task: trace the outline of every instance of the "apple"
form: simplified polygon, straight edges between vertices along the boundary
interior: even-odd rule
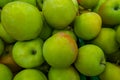
[[[0,23],[1,21],[1,8],[0,10]]]
[[[22,69],[21,67],[16,64],[12,57],[12,53],[13,45],[9,45],[5,46],[5,48],[3,54],[0,58],[0,63],[4,64],[10,68],[13,73],[16,73]]]
[[[1,23],[0,24],[0,37],[7,43],[11,43],[15,42],[15,41],[6,31]]]
[[[93,8],[98,4],[99,0],[78,0],[78,3],[84,7],[84,8],[91,9]]]
[[[76,11],[75,5],[73,4],[72,0],[45,0],[44,4],[43,5],[43,9],[42,9],[44,17],[45,17],[47,23],[54,28],[59,29],[64,29],[65,28],[72,23],[72,22],[75,18],[77,12]]]
[[[59,32],[63,32],[69,34],[76,42],[77,40],[77,38],[75,34],[72,30],[66,29],[58,30],[60,29],[54,29],[52,33],[53,35]]]
[[[101,80],[120,80],[120,75],[119,77],[120,73],[120,68],[116,65],[112,63],[108,62],[106,63],[106,67],[104,71],[104,72],[99,75],[100,79]]]
[[[0,0],[0,7],[2,8],[3,7],[8,3],[14,1],[12,0]]]
[[[87,44],[79,48],[79,52],[77,58],[77,59],[74,64],[75,64],[76,69],[81,73],[87,76],[96,76],[100,74],[104,71],[106,62],[103,50],[99,47],[95,45],[91,44]]]
[[[21,1],[26,2],[35,6],[36,6],[36,0],[13,0],[16,1]]]
[[[15,1],[10,3],[9,3],[5,6],[4,7],[2,10],[1,15],[1,21],[3,25],[3,26],[8,34],[14,38],[16,40],[21,40],[19,41],[34,39],[40,34],[43,24],[42,17],[39,10],[34,6],[28,3],[23,2],[19,1]],[[12,7],[13,6],[15,7]]]
[[[3,53],[4,49],[4,43],[2,39],[0,37],[0,57]]]
[[[74,68],[74,67],[71,66],[67,68],[64,68],[60,69],[62,68],[57,68],[51,67],[48,73],[48,80],[80,80],[80,77],[78,73]]]
[[[50,37],[44,42],[43,47],[43,56],[46,62],[53,67],[58,68],[65,68],[70,66],[76,59],[78,53],[78,49],[77,45],[75,41],[69,34],[63,32],[59,32]]]
[[[111,54],[117,51],[118,51],[119,47],[119,45],[116,40],[116,39],[115,35],[116,37],[116,31],[114,29],[110,28],[102,28],[99,34],[96,38],[92,40],[92,43],[102,48],[106,55],[107,54]]]
[[[120,1],[118,0],[108,0],[104,2],[100,7],[98,11],[99,14],[102,18],[103,24],[111,25],[115,25],[120,24],[120,14],[119,16],[120,12],[119,9]]]
[[[39,38],[38,38],[36,39],[35,39],[27,41],[20,41],[16,42],[14,46],[13,47],[12,53],[13,59],[20,67],[25,68],[31,68],[39,66],[44,62],[43,54],[42,49],[43,44],[43,40]]]
[[[97,5],[93,10],[94,12],[98,13],[98,11],[101,5],[106,1],[108,0],[99,0],[98,4]]]
[[[12,80],[13,76],[12,72],[11,71],[6,65],[2,64],[0,64],[0,80]]]
[[[75,21],[74,22],[74,31],[76,35],[80,38],[84,40],[90,40],[96,37],[99,33],[101,29],[102,22],[101,18],[97,13],[93,12],[86,12],[88,13],[84,13],[76,17]]]
[[[13,79],[14,80],[47,80],[47,78],[41,71],[34,69],[25,69],[17,73]]]

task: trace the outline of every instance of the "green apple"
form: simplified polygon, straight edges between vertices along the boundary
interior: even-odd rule
[[[98,4],[97,5],[93,10],[94,12],[98,13],[98,11],[101,5],[106,1],[108,0],[99,0]]]
[[[4,7],[2,10],[1,15],[1,21],[3,25],[3,26],[8,34],[10,34],[10,37],[11,35],[14,39],[22,41],[23,40],[28,40],[36,38],[40,34],[43,24],[42,17],[39,10],[34,6],[28,3],[23,2],[19,1],[16,1],[9,3],[5,6]]]
[[[119,44],[120,42],[120,25],[118,25],[116,29],[116,39]]]
[[[78,49],[77,45],[75,41],[69,34],[63,32],[59,32],[50,37],[44,42],[43,47],[43,55],[47,63],[53,67],[58,68],[65,68],[70,66],[76,59],[78,53]]]
[[[116,65],[109,62],[107,62],[106,65],[106,67],[103,73],[99,75],[100,79],[101,80],[120,80],[120,68]]]
[[[75,34],[72,30],[64,29],[65,30],[61,29],[63,30],[55,29],[54,29],[52,33],[53,35],[57,33],[58,32],[63,32],[69,34],[76,42],[77,40],[77,38]]]
[[[0,10],[0,23],[1,21],[1,8]]]
[[[104,71],[106,62],[103,50],[99,47],[95,45],[91,44],[87,44],[79,48],[79,51],[77,59],[75,63],[75,66],[79,72],[87,76],[96,76],[100,74]]]
[[[2,8],[3,7],[8,3],[14,1],[12,0],[0,0],[0,7]]]
[[[75,21],[74,22],[74,31],[77,36],[82,39],[86,40],[90,40],[96,37],[99,33],[101,29],[102,22],[101,18],[97,13],[93,12],[86,12],[88,13],[84,13],[76,17]]]
[[[2,64],[0,64],[0,80],[13,80],[12,77],[13,79],[13,75],[11,71],[6,65]]]
[[[1,39],[2,39],[7,43],[12,43],[16,41],[6,32],[6,31],[1,23],[0,24],[0,35]]]
[[[16,73],[21,70],[21,67],[16,64],[12,57],[12,53],[13,45],[9,45],[5,46],[4,52],[2,56],[0,58],[0,63],[4,64],[10,68],[13,73]]]
[[[21,1],[26,2],[35,6],[36,6],[36,0],[13,0],[16,1]]]
[[[4,43],[2,39],[0,37],[0,57],[3,53],[4,49]]]
[[[47,80],[47,78],[41,71],[34,69],[25,69],[17,73],[13,79],[14,80]]]
[[[14,46],[13,45],[12,55],[15,62],[20,66],[24,68],[31,68],[39,66],[44,62],[42,49],[43,43],[42,39],[38,38],[36,39],[35,39],[27,41],[20,41],[16,42]]]
[[[72,22],[75,18],[77,12],[76,11],[75,5],[73,4],[72,0],[45,0],[44,4],[43,5],[43,9],[42,10],[45,18],[48,24],[52,26],[54,28],[59,29],[63,29],[67,27],[68,25],[72,23]]]
[[[97,3],[98,5],[99,0],[78,0],[78,3],[84,7],[84,8],[91,9],[95,7],[96,5],[97,7]]]
[[[57,68],[51,67],[48,73],[48,80],[80,80],[80,77],[78,73],[74,68],[74,67],[71,66],[67,68],[64,68],[60,69],[62,68]]]
[[[120,7],[120,1],[118,0],[108,0],[104,2],[100,7],[98,11],[99,14],[102,18],[103,24],[112,25],[120,24],[120,12],[119,7],[120,9],[119,5]]]
[[[102,48],[105,53],[106,54],[110,54],[115,52],[119,49],[119,45],[116,40],[116,36],[115,38],[116,34],[116,31],[114,29],[110,28],[102,28],[98,36],[93,40],[92,39],[92,43]]]

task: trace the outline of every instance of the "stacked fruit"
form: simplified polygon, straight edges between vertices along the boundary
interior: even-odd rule
[[[119,48],[120,42],[120,0],[0,0],[0,58],[0,80],[120,80],[120,70],[119,66],[120,62],[120,52]]]

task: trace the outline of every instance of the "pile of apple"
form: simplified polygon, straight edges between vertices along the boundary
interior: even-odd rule
[[[0,80],[120,80],[120,47],[120,0],[0,0]]]

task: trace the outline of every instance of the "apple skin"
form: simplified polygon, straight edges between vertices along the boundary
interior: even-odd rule
[[[0,10],[0,23],[1,21],[1,8]]]
[[[8,3],[14,1],[12,0],[0,0],[0,7],[2,8],[3,7]]]
[[[116,39],[119,44],[120,42],[120,25],[118,25],[116,31]]]
[[[41,31],[43,24],[42,17],[39,10],[34,6],[30,4],[23,2],[19,1],[15,1],[10,3],[9,3],[2,9],[1,16],[1,21],[5,30],[7,30],[5,31],[9,33],[8,34],[14,38],[14,39],[22,41],[24,40],[28,40],[33,39],[37,37]],[[12,7],[13,6],[15,7]]]
[[[97,13],[93,12],[87,12],[82,14],[78,16],[77,16],[74,22],[74,31],[76,35],[80,38],[84,40],[90,40],[96,37],[99,33],[101,29],[102,22],[101,18]]]
[[[102,48],[106,55],[107,54],[111,54],[117,51],[118,51],[119,47],[119,45],[117,41],[116,40],[116,31],[114,29],[110,28],[102,28],[100,33],[99,34],[96,38],[92,40],[92,43]]]
[[[5,30],[2,24],[0,22],[0,37],[7,43],[12,43],[16,41],[5,31]]]
[[[43,44],[43,40],[39,38],[36,39],[28,41],[20,41],[16,42],[14,46],[13,45],[12,55],[14,60],[20,67],[27,68],[31,68],[39,66],[44,62],[42,48]]]
[[[3,53],[4,49],[4,43],[2,39],[0,37],[0,57]]]
[[[120,80],[120,68],[116,65],[112,63],[108,62],[106,63],[106,67],[104,71],[104,72],[99,75],[100,79],[101,80]]]
[[[40,71],[35,69],[25,69],[17,73],[15,77],[14,76],[13,80],[47,80],[46,76]]]
[[[84,7],[84,8],[91,9],[93,8],[98,4],[99,0],[78,0],[78,3]]]
[[[2,64],[0,64],[0,80],[12,80],[13,76],[12,72],[11,71],[6,65]]]
[[[35,6],[36,6],[36,0],[13,0],[16,1],[21,1],[26,2]]]
[[[44,42],[43,49],[43,55],[47,63],[53,67],[58,68],[65,68],[70,66],[76,59],[78,53],[78,49],[77,45],[75,41],[69,34],[63,32],[59,32],[50,37]]]
[[[16,73],[22,69],[21,67],[16,64],[12,57],[12,53],[13,45],[7,45],[7,47],[6,45],[3,53],[1,57],[0,58],[0,63],[3,64],[4,64],[10,68],[13,73]]]
[[[119,8],[120,2],[119,0],[108,0],[104,2],[100,7],[98,12],[99,14],[102,18],[103,24],[111,25],[115,25],[120,24],[120,12]]]
[[[72,0],[76,8],[76,12],[78,12],[79,8],[79,5],[77,0]]]
[[[48,79],[51,80],[72,80],[70,79],[75,80],[80,80],[80,77],[78,73],[74,68],[74,67],[71,66],[67,68],[61,68],[63,69],[59,68],[55,68],[51,67],[48,73]]]
[[[103,50],[99,47],[95,45],[91,44],[87,44],[79,48],[79,51],[77,59],[75,63],[75,66],[78,71],[83,74],[87,76],[96,76],[100,74],[104,71],[106,62]]]
[[[76,11],[75,5],[73,4],[72,0],[46,0],[43,5],[43,9],[42,10],[45,18],[48,24],[54,28],[58,29],[62,29],[66,28],[69,24],[71,24],[75,17],[77,12]],[[59,5],[61,6],[58,6]]]

